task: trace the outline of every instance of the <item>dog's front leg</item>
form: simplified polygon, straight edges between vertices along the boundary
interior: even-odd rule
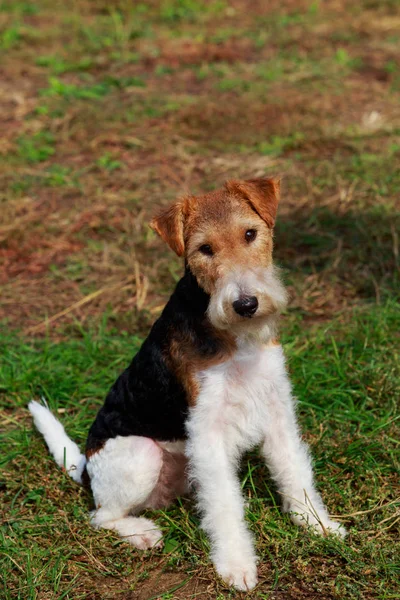
[[[192,411],[187,427],[189,436],[187,450],[189,459],[191,479],[196,486],[198,505],[202,515],[202,526],[209,536],[211,544],[211,556],[218,574],[228,583],[243,591],[253,589],[257,582],[257,574],[256,557],[253,546],[252,537],[245,524],[243,501],[240,484],[237,475],[237,456],[224,434],[224,426],[215,421],[209,411],[196,407]]]
[[[274,388],[269,397],[269,418],[265,428],[265,436],[262,450],[268,467],[282,497],[283,511],[289,513],[293,522],[299,525],[312,527],[316,531],[323,534],[334,532],[342,536],[346,535],[346,530],[338,523],[331,520],[320,496],[314,485],[311,459],[307,445],[302,441],[296,419],[294,401],[292,397],[291,386],[286,375],[278,386]]]

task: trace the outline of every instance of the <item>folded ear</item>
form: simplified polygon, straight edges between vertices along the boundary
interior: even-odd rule
[[[242,196],[252,207],[267,224],[271,228],[274,226],[276,218],[278,205],[280,197],[280,180],[277,178],[259,178],[242,181],[228,181],[226,184],[227,191],[233,194]]]
[[[183,230],[184,221],[183,214],[183,201],[178,201],[169,207],[163,210],[150,222],[150,226],[170,247],[178,256],[182,256],[184,252],[185,248]]]

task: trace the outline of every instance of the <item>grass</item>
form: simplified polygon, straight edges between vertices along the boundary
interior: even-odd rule
[[[306,598],[319,591],[324,597],[351,598],[394,598],[398,577],[396,524],[399,503],[396,471],[399,467],[396,391],[400,382],[398,343],[399,315],[397,303],[389,301],[383,306],[354,311],[350,322],[312,327],[300,336],[303,326],[299,318],[290,318],[284,334],[302,425],[313,452],[318,483],[328,504],[350,528],[350,536],[346,543],[299,532],[278,509],[279,502],[265,468],[256,453],[246,461],[242,474],[243,489],[248,502],[248,518],[257,537],[263,583],[256,597],[278,590],[290,591],[293,581],[300,583]],[[141,581],[153,582],[153,570],[171,573],[184,567],[187,584],[203,572],[212,577],[207,562],[207,543],[198,528],[198,520],[189,499],[183,499],[167,512],[154,514],[166,533],[166,546],[162,552],[148,553],[144,559],[109,533],[90,531],[87,520],[90,497],[57,469],[44,449],[42,440],[32,429],[25,407],[31,397],[45,397],[51,407],[61,418],[71,436],[82,445],[93,416],[109,386],[139,346],[141,340],[108,328],[105,320],[96,331],[80,330],[80,334],[55,344],[49,338],[28,343],[4,333],[1,350],[3,358],[0,374],[4,420],[9,425],[2,441],[6,450],[2,459],[7,472],[3,480],[5,518],[2,529],[4,549],[3,568],[8,575],[3,598],[41,598],[53,593],[75,598],[101,596],[104,584],[111,576],[114,593],[123,585],[125,590],[140,590]],[[212,582],[214,592],[223,594],[227,591],[220,582]],[[324,580],[318,576],[323,564]],[[376,596],[367,595],[374,587]]]
[[[18,144],[18,154],[21,159],[29,163],[41,162],[46,160],[55,153],[54,144],[54,136],[49,132],[41,131],[29,136],[22,136],[17,140]]]
[[[250,597],[275,600],[386,600],[399,597],[399,491],[398,404],[400,179],[398,165],[400,142],[400,94],[396,3],[365,0],[353,5],[343,2],[254,3],[193,0],[133,3],[78,0],[71,4],[41,0],[0,2],[0,45],[2,60],[0,116],[7,125],[0,140],[0,403],[2,448],[1,594],[5,599],[204,598],[236,597],[214,575],[192,501],[186,498],[154,516],[166,534],[164,551],[140,555],[109,532],[94,532],[87,526],[91,497],[54,466],[40,437],[34,432],[25,407],[30,398],[44,397],[77,442],[83,445],[87,430],[110,384],[139,346],[181,273],[181,265],[146,226],[155,209],[184,193],[215,189],[227,178],[283,174],[283,191],[275,237],[275,253],[289,287],[292,302],[281,326],[305,437],[312,448],[318,484],[331,511],[343,518],[351,533],[345,543],[298,532],[278,510],[278,497],[256,452],[243,462],[242,483],[260,555],[261,584]]]

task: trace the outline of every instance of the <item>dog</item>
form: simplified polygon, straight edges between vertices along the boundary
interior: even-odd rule
[[[143,509],[165,507],[178,496],[194,490],[202,519],[201,523],[210,540],[212,560],[218,573],[225,582],[243,591],[251,590],[257,583],[257,559],[251,534],[246,526],[243,497],[237,474],[240,457],[258,445],[282,499],[283,511],[289,513],[294,523],[325,535],[330,532],[343,536],[347,533],[340,524],[331,520],[314,483],[309,452],[299,433],[295,412],[295,406],[282,348],[277,339],[278,319],[287,302],[287,295],[273,262],[273,232],[280,193],[280,182],[274,178],[228,181],[223,189],[199,196],[184,197],[159,213],[150,224],[153,229],[185,263],[184,273],[162,313],[129,366],[115,382],[89,431],[85,456],[47,408],[33,400],[28,407],[57,464],[65,468],[74,480],[80,483],[87,472],[96,508],[91,514],[91,523],[98,528],[112,529],[137,548],[144,549],[162,546],[162,533],[154,522],[138,515]]]

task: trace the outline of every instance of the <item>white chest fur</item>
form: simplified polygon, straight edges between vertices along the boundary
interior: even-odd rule
[[[198,435],[202,429],[209,441],[223,438],[229,448],[236,453],[245,451],[261,442],[267,422],[274,419],[279,408],[280,398],[290,392],[290,385],[286,372],[284,355],[281,346],[274,345],[266,346],[246,344],[239,348],[233,357],[224,363],[199,372],[200,391],[195,408],[192,410],[187,429],[195,428]]]

